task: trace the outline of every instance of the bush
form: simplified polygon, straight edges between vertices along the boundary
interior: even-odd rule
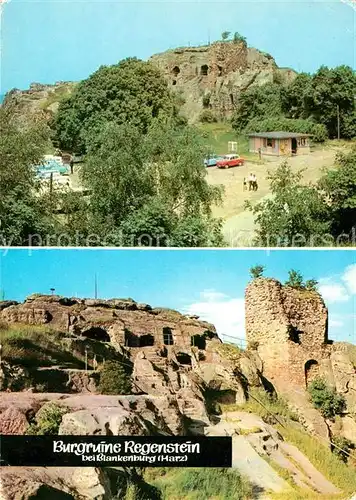
[[[355,447],[353,443],[349,440],[346,438],[342,436],[335,436],[332,440],[333,447],[332,450],[333,453],[344,462],[347,463],[349,457],[350,451],[354,449]]]
[[[311,134],[315,142],[324,142],[328,136],[326,127],[323,125],[314,123],[311,120],[295,119],[280,117],[261,119],[260,117],[256,117],[248,122],[245,131],[247,133],[280,131],[300,133]]]
[[[338,414],[342,413],[345,408],[345,401],[344,397],[340,395],[333,389],[327,386],[326,382],[318,377],[317,379],[313,380],[309,386],[308,391],[315,408],[319,409],[325,418],[334,418]]]
[[[256,266],[251,267],[249,271],[251,277],[254,279],[261,277],[262,277],[265,267],[260,265],[256,265]]]
[[[289,278],[285,283],[285,285],[294,288],[300,289],[304,287],[303,281],[303,277],[300,272],[297,271],[293,269],[289,271]]]
[[[129,376],[124,368],[119,362],[110,360],[106,361],[103,367],[100,372],[100,377],[99,390],[101,394],[106,394],[119,395],[130,394],[131,390],[131,381]]]
[[[64,414],[68,412],[68,409],[60,406],[55,403],[46,403],[37,413],[35,417],[35,422],[30,425],[28,429],[27,434],[34,435],[57,435],[62,418]]]
[[[208,109],[206,109],[202,111],[199,118],[199,121],[203,123],[214,123],[218,121],[216,116],[214,112]]]

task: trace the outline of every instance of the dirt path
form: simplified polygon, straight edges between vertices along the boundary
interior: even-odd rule
[[[212,185],[223,185],[225,192],[222,206],[213,207],[213,215],[224,220],[223,234],[227,243],[231,246],[251,246],[255,228],[254,217],[252,213],[244,209],[245,201],[250,201],[253,205],[262,199],[270,196],[269,182],[267,178],[267,171],[275,172],[283,160],[279,158],[270,158],[260,165],[246,162],[245,166],[225,170],[225,169],[212,168],[208,169],[208,182]],[[332,148],[314,152],[308,155],[290,158],[289,162],[294,173],[304,168],[303,179],[304,183],[316,182],[320,177],[324,168],[333,166],[337,148]],[[257,176],[259,188],[257,192],[243,190],[243,179],[252,172]]]

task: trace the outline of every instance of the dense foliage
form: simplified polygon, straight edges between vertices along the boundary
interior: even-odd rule
[[[39,125],[34,125],[25,130],[18,130],[12,123],[9,113],[2,108],[0,112],[0,235],[1,245],[19,245],[28,243],[28,234],[35,234],[43,235],[50,230],[51,224],[47,215],[50,202],[49,197],[40,192],[40,188],[35,178],[34,166],[41,163],[48,141],[47,130]]]
[[[259,87],[253,87],[244,92],[240,98],[231,123],[237,131],[256,132],[265,132],[275,130],[308,133],[313,134],[315,142],[321,142],[327,137],[336,139],[338,131],[338,115],[340,126],[340,138],[351,139],[356,136],[356,110],[354,97],[356,93],[356,73],[350,67],[342,66],[330,69],[323,66],[313,75],[303,73],[299,74],[291,83],[285,83],[275,76],[275,81]]]
[[[103,66],[87,79],[82,81],[76,88],[71,97],[61,103],[55,121],[55,126],[60,146],[66,149],[82,152],[86,150],[91,137],[100,131],[108,122],[118,124],[130,123],[142,133],[146,133],[153,120],[176,116],[176,109],[174,97],[170,94],[167,84],[158,70],[150,63],[133,58],[129,58],[113,66]]]
[[[107,360],[100,371],[100,377],[99,390],[101,394],[112,395],[121,395],[130,394],[131,390],[131,382],[130,377],[123,365],[116,361]]]
[[[36,413],[35,420],[29,427],[26,434],[35,435],[57,435],[59,430],[60,425],[64,414],[68,413],[68,409],[59,405],[51,402],[46,404]]]
[[[118,245],[133,246],[209,246],[221,244],[220,222],[211,218],[211,204],[221,199],[221,189],[207,185],[206,171],[202,162],[204,147],[198,134],[188,127],[177,127],[172,124],[155,123],[144,136],[134,126],[109,124],[92,140],[82,175],[83,184],[90,192],[90,203],[77,212],[72,218],[71,223],[77,228],[76,216],[81,221],[85,216],[95,233],[101,235],[100,244]]]
[[[302,172],[293,173],[287,162],[283,162],[274,173],[268,173],[273,198],[262,200],[253,207],[247,203],[247,207],[255,213],[258,226],[256,244],[271,246],[313,246],[346,245],[352,244],[352,231],[354,231],[356,218],[356,148],[354,147],[348,154],[338,154],[334,167],[326,170],[317,185],[302,185]]]
[[[335,390],[327,386],[326,382],[318,377],[317,379],[313,380],[308,387],[308,391],[310,395],[311,400],[315,407],[321,411],[322,415],[326,418],[334,418],[338,414],[342,413],[345,408],[345,400],[343,396],[338,394]]]
[[[33,127],[27,131],[19,131],[13,125],[8,115],[1,111],[0,120],[2,133],[0,139],[0,201],[1,235],[3,244],[62,246],[74,245],[95,246],[119,245],[130,246],[217,246],[222,244],[221,223],[211,217],[211,205],[221,200],[221,189],[208,185],[204,164],[205,146],[198,132],[177,120],[176,116],[158,117],[149,124],[144,132],[137,124],[119,124],[115,121],[103,122],[100,130],[87,129],[85,135],[87,153],[81,175],[86,194],[55,187],[52,191],[42,187],[36,179],[34,165],[39,164],[47,146],[47,138],[41,128]]]
[[[273,197],[259,202],[253,208],[249,203],[245,204],[255,215],[258,226],[256,244],[260,246],[309,246],[314,241],[319,247],[322,243],[322,238],[329,233],[331,222],[330,208],[325,202],[323,196],[314,187],[301,185],[301,172],[294,174],[287,162],[283,162],[274,173],[268,174]]]

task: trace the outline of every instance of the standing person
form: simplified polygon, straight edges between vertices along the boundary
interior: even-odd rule
[[[258,186],[257,179],[256,175],[254,173],[254,178],[253,187],[254,191],[257,191],[258,190]]]
[[[262,158],[262,151],[260,147],[258,149],[259,160],[263,159]]]
[[[249,190],[250,192],[253,188],[253,182],[254,180],[253,175],[251,172],[248,179],[249,186]]]
[[[244,177],[243,182],[243,191],[246,191],[247,189],[247,181],[246,177]]]
[[[73,174],[74,164],[73,157],[71,157],[70,162],[70,169],[72,176]]]

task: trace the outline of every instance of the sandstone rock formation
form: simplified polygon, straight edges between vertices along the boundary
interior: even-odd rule
[[[35,468],[25,467],[5,467],[1,473],[1,500],[28,500],[36,498],[59,500],[108,500],[113,498],[109,479],[104,471],[100,469],[92,467],[79,468],[69,467],[53,467],[49,468],[39,467]]]
[[[179,92],[184,101],[183,111],[192,123],[196,121],[203,109],[210,109],[221,117],[231,115],[242,92],[255,85],[260,85],[282,79],[289,82],[297,75],[293,70],[278,68],[272,56],[252,48],[247,47],[244,43],[222,42],[215,42],[208,46],[177,48],[151,57],[150,61],[161,70],[173,90]]]
[[[58,82],[52,85],[36,83],[31,84],[29,90],[24,90],[14,89],[7,93],[2,106],[10,111],[12,117],[15,123],[21,127],[25,127],[29,124],[38,121],[46,122],[50,120],[58,108],[60,100],[71,93],[75,87],[75,83],[69,82]]]
[[[248,342],[256,348],[263,365],[263,374],[274,386],[276,390],[288,399],[307,426],[326,439],[330,436],[325,422],[318,411],[313,408],[307,396],[306,390],[310,382],[317,377],[323,378],[340,393],[344,395],[347,403],[347,412],[351,414],[355,413],[356,397],[355,387],[356,381],[356,371],[347,352],[347,345],[332,342],[328,338],[328,311],[322,298],[318,292],[284,286],[275,279],[259,278],[252,281],[248,286],[245,293],[246,335]]]

